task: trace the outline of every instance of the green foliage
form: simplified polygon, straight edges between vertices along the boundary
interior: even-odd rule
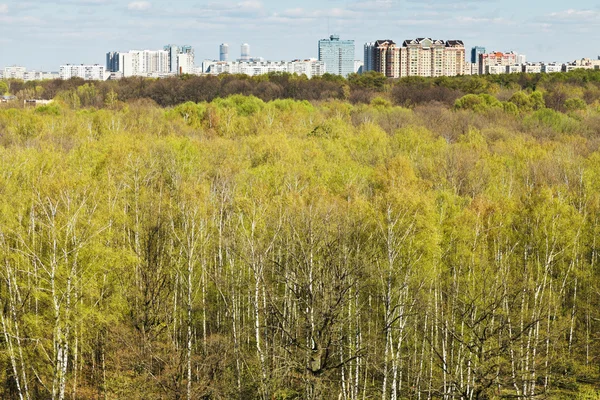
[[[584,110],[588,107],[585,101],[579,98],[572,98],[565,101],[565,108],[569,111],[575,111]]]
[[[525,119],[525,125],[532,129],[537,126],[543,126],[549,128],[558,133],[576,133],[580,126],[577,121],[562,113],[549,109],[544,109],[536,111]]]
[[[55,102],[38,108],[0,108],[0,398],[60,399],[60,386],[68,388],[63,398],[91,399],[100,398],[161,399],[165,398],[248,399],[416,398],[425,394],[450,398],[597,398],[600,319],[600,280],[598,242],[600,235],[600,154],[597,135],[598,111],[592,106],[566,114],[555,109],[554,77],[548,77],[544,91],[501,89],[502,102],[488,93],[466,94],[455,102],[416,103],[411,109],[393,106],[383,93],[368,104],[352,104],[339,100],[264,100],[252,96],[232,95],[209,102],[197,99],[160,108],[154,101],[129,98],[120,85],[151,85],[145,80],[114,82],[112,100],[107,103],[103,83],[62,87]],[[438,94],[437,87],[460,92],[467,84],[482,91],[541,82],[535,77],[464,77],[430,80],[414,78],[397,85],[411,91],[414,84]],[[261,82],[303,85],[310,79],[272,74]],[[568,92],[569,79],[592,79],[592,74],[565,75],[559,90]],[[335,84],[339,78],[327,77],[317,83]],[[195,76],[180,81],[194,84]]]
[[[35,108],[35,112],[38,114],[55,115],[60,115],[62,111],[61,107],[57,104],[55,103],[51,103],[49,104],[43,105]]]
[[[502,103],[492,96],[488,94],[479,94],[481,95],[468,94],[457,100],[454,105],[454,108],[458,110],[469,110],[474,111],[478,113],[483,113],[495,108],[503,108]]]
[[[0,81],[0,95],[4,95],[9,93],[8,92],[9,88],[7,83],[3,81]]]

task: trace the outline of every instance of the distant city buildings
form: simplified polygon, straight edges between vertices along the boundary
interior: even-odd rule
[[[418,38],[411,40],[405,40],[400,47],[392,40],[379,40],[365,45],[365,58],[369,64],[369,69],[383,74],[392,78],[399,78],[411,76],[434,77],[463,75],[465,71],[465,48],[463,42],[459,40],[434,40],[430,38]]]
[[[355,47],[354,40],[340,40],[340,35],[332,35],[327,39],[318,40],[318,60],[325,63],[326,72],[331,74],[340,75],[345,77],[354,72],[354,61]]]
[[[68,64],[66,65],[61,65],[59,71],[59,78],[65,80],[73,78],[81,78],[85,80],[104,80],[108,77],[105,74],[105,67],[97,64],[93,65],[72,65]]]
[[[0,79],[10,79],[28,81],[38,81],[52,79],[69,79],[74,77],[90,80],[116,79],[133,76],[159,78],[185,74],[216,74],[225,73],[255,76],[273,72],[282,73],[303,74],[310,78],[328,73],[347,77],[350,73],[379,72],[390,78],[417,77],[434,77],[464,75],[525,73],[529,74],[567,72],[579,69],[600,69],[600,55],[597,59],[583,58],[567,63],[527,62],[526,55],[513,52],[487,52],[484,46],[474,46],[466,55],[463,40],[437,40],[429,38],[406,39],[401,45],[393,40],[387,39],[364,43],[364,60],[354,60],[355,47],[353,40],[341,40],[339,35],[333,35],[318,42],[318,59],[286,61],[266,61],[261,57],[251,57],[250,46],[247,42],[240,46],[240,58],[233,62],[229,61],[229,45],[223,42],[219,47],[219,61],[204,61],[200,67],[195,65],[194,49],[188,45],[168,44],[161,50],[131,50],[127,52],[113,51],[106,53],[106,66],[66,64],[60,66],[60,72],[29,71],[23,66],[10,66],[0,69]]]
[[[189,74],[193,73],[195,68],[194,51],[192,47],[187,45],[181,46],[172,44],[164,46],[163,50],[131,50],[127,52],[110,52],[106,54],[106,71],[111,73],[116,77],[129,77],[134,76],[157,77],[162,77],[172,75]]]

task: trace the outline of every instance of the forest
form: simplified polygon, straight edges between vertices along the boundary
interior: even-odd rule
[[[307,79],[290,75],[197,77],[111,81],[0,82],[1,90],[18,96],[15,102],[0,104],[0,398],[11,400],[169,399],[242,400],[560,399],[599,400],[600,394],[600,71],[576,71],[565,74],[550,74],[390,80],[375,74]],[[29,98],[55,99],[50,104],[34,107],[22,104]]]

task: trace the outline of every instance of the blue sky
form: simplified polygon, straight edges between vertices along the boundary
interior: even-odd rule
[[[365,42],[380,39],[403,40],[423,36],[444,39],[463,39],[467,48],[480,44],[490,50],[507,51],[512,50],[526,54],[531,61],[568,61],[584,57],[600,56],[600,0],[462,0],[308,0],[302,1],[248,0],[234,1],[160,0],[0,0],[0,66],[23,65],[30,69],[58,70],[58,65],[66,63],[104,63],[106,51],[136,49],[157,49],[168,43],[194,45],[197,65],[204,58],[217,59],[220,43],[227,42],[230,46],[230,57],[239,57],[240,45],[244,42],[250,43],[252,55],[276,60],[317,57],[317,40],[334,33],[356,41],[356,58],[362,60],[362,47]]]

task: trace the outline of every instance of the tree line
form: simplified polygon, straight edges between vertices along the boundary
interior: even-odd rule
[[[87,83],[82,79],[39,81],[26,82],[14,80],[0,81],[0,92],[10,92],[21,100],[35,98],[50,100],[61,94],[78,94],[84,107],[104,107],[108,98],[115,95],[121,100],[151,99],[164,108],[187,102],[207,102],[237,94],[256,96],[264,101],[283,99],[318,101],[337,99],[348,101],[354,104],[369,104],[374,98],[383,96],[397,105],[408,107],[435,102],[451,105],[459,98],[468,94],[487,94],[506,100],[515,91],[545,91],[546,107],[562,112],[566,112],[565,101],[575,97],[590,105],[600,100],[600,71],[580,69],[565,73],[541,74],[512,74],[431,78],[413,77],[398,79],[390,79],[379,73],[352,74],[346,79],[336,75],[327,74],[310,79],[300,76],[284,73],[274,73],[253,77],[242,75],[198,76],[186,75],[164,79],[130,78],[113,81]]]

